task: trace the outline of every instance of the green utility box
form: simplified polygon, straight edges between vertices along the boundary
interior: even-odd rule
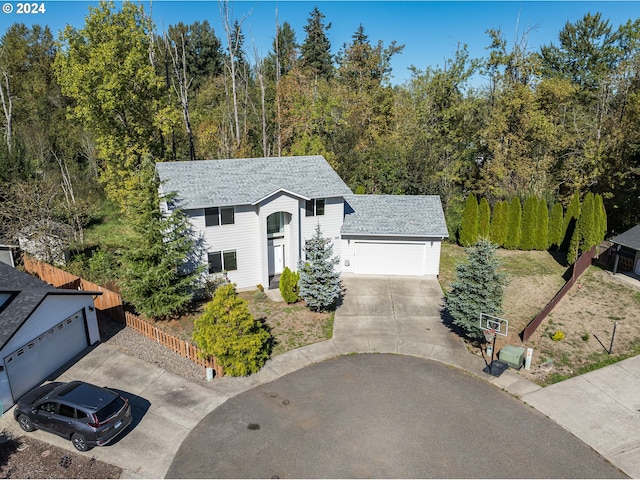
[[[508,364],[511,368],[518,369],[522,367],[524,360],[524,348],[509,345],[505,345],[499,352],[499,360]]]

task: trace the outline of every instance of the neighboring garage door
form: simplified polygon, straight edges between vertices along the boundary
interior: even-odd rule
[[[14,401],[35,386],[39,385],[48,376],[82,350],[88,345],[84,316],[82,310],[37,337],[4,359]]]
[[[355,242],[355,273],[362,274],[405,275],[424,275],[424,267],[425,243],[396,243],[374,242]]]

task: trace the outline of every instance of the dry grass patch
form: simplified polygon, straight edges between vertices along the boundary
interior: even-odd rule
[[[534,348],[531,371],[520,370],[520,374],[540,384],[548,384],[640,353],[640,324],[637,313],[640,309],[640,291],[624,283],[607,271],[595,266],[590,267],[571,290],[541,324],[528,342],[522,343],[520,333],[543,307],[552,299],[564,284],[568,270],[563,258],[547,252],[500,250],[496,251],[510,282],[505,292],[502,317],[509,321],[509,337],[497,337],[496,351],[506,344]],[[445,244],[443,249],[440,280],[446,292],[455,277],[455,264],[466,260],[464,249],[455,245]],[[608,354],[614,325],[617,321],[617,326],[612,355]],[[551,369],[547,371],[539,366],[548,360],[552,363]],[[478,346],[470,344],[468,349],[477,354],[481,354]],[[551,338],[560,331],[563,339],[557,341]]]

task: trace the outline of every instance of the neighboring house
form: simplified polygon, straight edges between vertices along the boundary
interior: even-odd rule
[[[0,414],[5,412],[22,395],[45,380],[55,371],[88,346],[94,344],[100,340],[93,298],[101,293],[75,290],[56,289],[43,281],[0,262]]]
[[[419,275],[437,275],[439,271],[440,247],[442,239],[448,236],[443,210],[438,196],[354,195],[322,156],[302,156],[156,163],[156,168],[161,184],[161,193],[176,193],[175,205],[187,214],[197,234],[201,236],[207,253],[203,261],[207,263],[211,274],[223,271],[241,289],[255,288],[259,284],[265,286],[286,267],[296,271],[299,259],[304,257],[304,243],[314,235],[316,225],[320,225],[322,235],[332,241],[334,254],[340,258],[339,271],[360,274]],[[162,205],[165,211],[174,205]]]
[[[614,260],[613,273],[615,274],[620,269],[632,271],[636,274],[640,276],[640,225],[638,225],[610,240],[613,244],[612,249],[614,256]]]

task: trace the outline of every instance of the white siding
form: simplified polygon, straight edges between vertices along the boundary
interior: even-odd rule
[[[269,215],[278,212],[285,212],[291,215],[290,223],[285,226],[285,265],[293,270],[297,270],[298,255],[300,240],[300,225],[299,198],[284,192],[280,192],[264,200],[259,205],[259,225],[257,230],[261,245],[260,248],[262,256],[260,262],[255,264],[253,268],[260,271],[261,279],[260,283],[266,287],[268,284],[268,255],[267,232],[267,219]]]
[[[341,262],[336,266],[337,271],[342,271],[341,269],[343,264],[342,255],[341,229],[344,217],[344,200],[341,196],[337,198],[325,198],[325,214],[320,216],[314,216],[306,217],[305,208],[306,203],[303,199],[300,202],[301,230],[302,234],[301,248],[300,253],[303,250],[305,241],[313,237],[317,224],[320,223],[321,232],[323,237],[331,239],[333,244],[333,255],[341,258]]]
[[[234,219],[234,224],[205,227],[204,209],[188,211],[188,215],[196,232],[201,232],[204,243],[204,250],[203,263],[207,263],[207,252],[236,250],[237,270],[227,272],[230,280],[237,284],[238,288],[255,287],[260,281],[260,276],[256,266],[260,264],[260,253],[258,229],[258,216],[256,212],[256,207],[248,205],[235,206]]]

